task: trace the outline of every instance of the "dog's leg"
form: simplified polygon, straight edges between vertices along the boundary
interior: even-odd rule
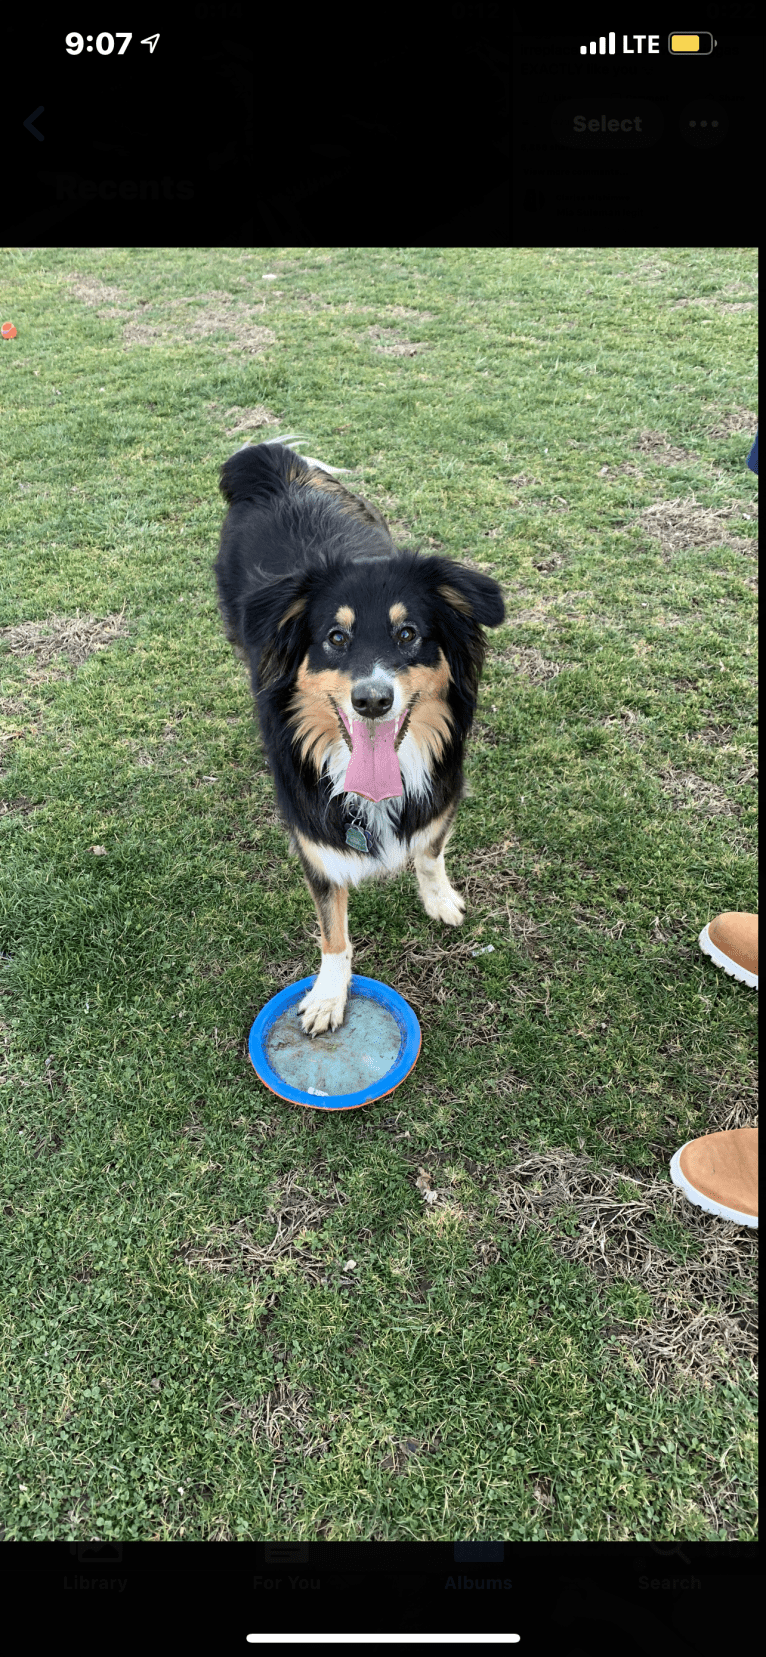
[[[303,855],[302,862],[307,883],[315,904],[321,932],[322,964],[315,983],[299,1005],[304,1031],[313,1037],[329,1028],[335,1029],[342,1025],[352,970],[352,948],[349,938],[347,922],[348,887],[334,885],[310,865]]]
[[[446,812],[431,825],[431,838],[425,848],[415,853],[415,868],[420,897],[426,912],[430,917],[452,926],[459,926],[465,917],[465,902],[450,884],[445,867],[444,850],[453,826],[456,807]]]

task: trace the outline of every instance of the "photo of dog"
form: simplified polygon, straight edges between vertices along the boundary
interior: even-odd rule
[[[353,965],[347,918],[349,886],[414,865],[420,897],[427,915],[452,927],[462,924],[466,907],[445,873],[444,851],[464,789],[463,748],[473,721],[486,646],[483,628],[501,625],[505,608],[498,582],[447,558],[396,549],[381,513],[338,481],[332,468],[290,449],[291,437],[244,446],[222,465],[220,487],[228,505],[214,572],[226,635],[249,666],[262,738],[279,805],[316,908],[321,933],[322,969],[299,1007],[305,1032],[312,1037],[342,1024]]]

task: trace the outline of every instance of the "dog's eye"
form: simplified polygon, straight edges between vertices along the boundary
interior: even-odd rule
[[[399,629],[397,637],[400,643],[405,644],[412,643],[417,636],[416,628],[408,624]]]
[[[328,642],[336,648],[342,648],[346,642],[346,635],[339,628],[333,628],[328,635]]]

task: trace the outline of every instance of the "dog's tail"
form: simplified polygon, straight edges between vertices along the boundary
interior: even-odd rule
[[[331,474],[348,473],[348,468],[333,467],[319,460],[300,454],[299,457],[309,465]],[[264,440],[262,446],[278,444],[286,446],[291,446],[308,440],[304,437],[296,435],[287,435]],[[241,448],[246,449],[253,446],[246,442]]]
[[[378,510],[361,496],[351,493],[335,474],[349,471],[302,455],[289,445],[305,441],[300,437],[293,435],[265,440],[257,445],[246,443],[221,467],[220,489],[230,505],[245,501],[264,507],[294,486],[308,487],[335,498],[342,512],[355,518],[358,522],[381,531],[389,544],[386,556],[390,554],[390,531]]]
[[[285,491],[298,475],[307,478],[312,469],[330,478],[337,472],[348,469],[330,467],[326,463],[302,456],[288,445],[303,440],[296,437],[272,438],[256,445],[246,443],[224,463],[221,469],[220,488],[230,506],[243,500],[264,504]]]

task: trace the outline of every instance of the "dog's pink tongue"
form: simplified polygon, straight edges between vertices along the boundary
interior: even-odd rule
[[[352,751],[345,778],[345,792],[355,793],[374,802],[404,795],[399,764],[394,744],[404,716],[384,723],[377,721],[372,725],[373,736],[366,720],[353,720],[350,724],[342,709],[338,709],[352,741]]]

